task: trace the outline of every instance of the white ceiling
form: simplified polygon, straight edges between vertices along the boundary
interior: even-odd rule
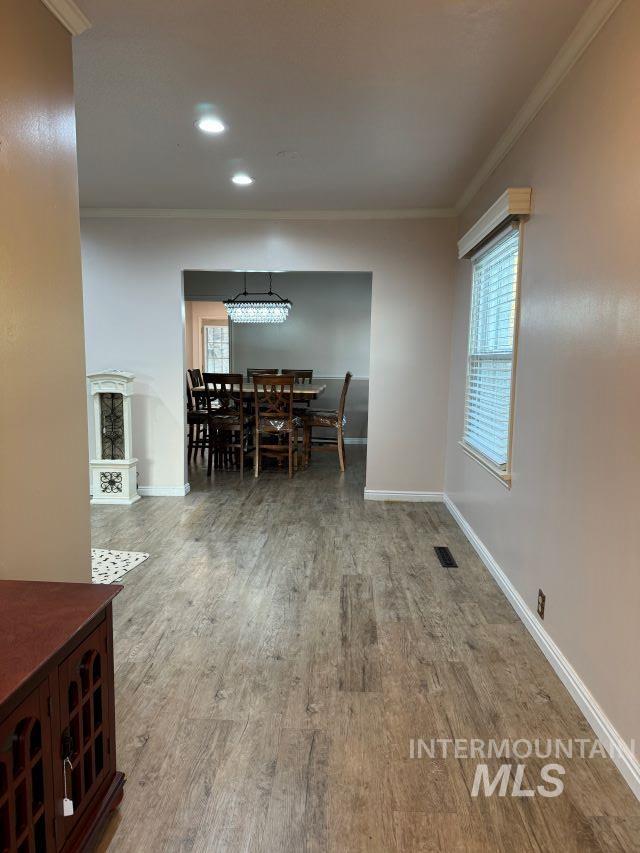
[[[81,204],[86,207],[239,209],[387,209],[452,207],[589,5],[586,0],[303,0],[76,0],[94,26],[74,41]],[[205,136],[194,127],[194,120],[209,110],[229,125],[223,136]],[[239,189],[230,183],[231,174],[244,169],[256,178],[253,186]]]

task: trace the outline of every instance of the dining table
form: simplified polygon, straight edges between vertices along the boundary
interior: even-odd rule
[[[294,400],[299,401],[308,401],[318,399],[326,390],[326,384],[306,384],[298,383],[293,386]],[[242,386],[244,399],[251,401],[254,395],[254,383],[248,379]],[[205,386],[196,386],[192,388],[193,397],[201,397],[205,395]]]
[[[321,396],[326,390],[326,384],[316,384],[296,383],[292,386],[294,401],[306,403],[308,407],[311,401]],[[242,396],[248,414],[253,410],[254,396],[254,384],[252,380],[242,381]],[[191,390],[197,410],[207,410],[206,386],[193,386]],[[214,465],[217,469],[225,466],[224,455],[216,452],[215,456]],[[238,384],[234,384],[234,390],[237,395],[239,389]]]

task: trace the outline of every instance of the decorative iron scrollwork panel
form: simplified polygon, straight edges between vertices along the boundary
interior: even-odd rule
[[[100,472],[100,485],[102,493],[121,493],[123,489],[122,476],[121,472],[106,472]]]
[[[116,393],[100,393],[100,399],[102,450],[101,459],[125,459],[125,442],[123,408],[123,395]]]

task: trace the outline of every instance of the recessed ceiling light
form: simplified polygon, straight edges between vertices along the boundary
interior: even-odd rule
[[[241,186],[247,186],[253,183],[253,178],[248,175],[244,173],[237,173],[231,179],[234,184]]]
[[[200,119],[196,123],[196,125],[202,132],[210,134],[218,134],[224,132],[226,129],[225,125],[219,119],[212,117],[205,117]]]

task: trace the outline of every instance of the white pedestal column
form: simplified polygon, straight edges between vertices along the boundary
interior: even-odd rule
[[[109,370],[89,374],[90,390],[94,404],[95,458],[90,460],[92,503],[129,505],[140,499],[137,489],[137,459],[131,456],[131,400],[134,375],[123,371]]]

